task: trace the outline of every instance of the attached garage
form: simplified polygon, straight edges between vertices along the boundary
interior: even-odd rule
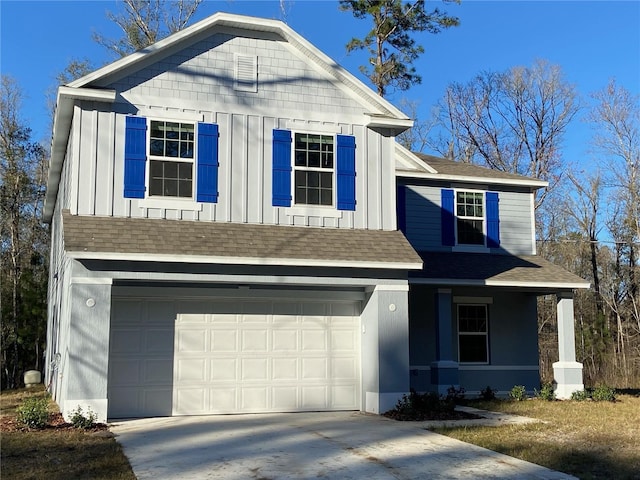
[[[270,298],[218,298],[114,297],[112,305],[108,391],[108,418],[178,415],[345,410],[361,410],[360,321],[361,302],[352,300],[328,300],[330,291],[315,295],[316,299],[284,298],[284,293]]]

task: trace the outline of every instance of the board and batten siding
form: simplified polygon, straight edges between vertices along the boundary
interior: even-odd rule
[[[396,229],[394,161],[394,138],[365,126],[367,111],[348,90],[289,44],[255,32],[244,32],[246,37],[220,33],[199,41],[184,50],[172,54],[140,71],[109,79],[102,87],[116,89],[118,101],[114,105],[104,106],[91,102],[78,102],[75,108],[69,147],[73,161],[69,206],[72,214],[324,227],[391,230]],[[127,114],[135,114],[151,119],[216,123],[219,129],[218,203],[203,203],[172,201],[127,199],[123,195],[125,119]],[[356,210],[350,212],[329,207],[272,207],[272,138],[274,129],[355,136],[356,146]],[[248,92],[233,88],[236,55],[257,57],[257,92]]]
[[[124,198],[124,146],[125,114],[85,109],[76,107],[69,150],[73,159],[68,187],[66,182],[61,185],[65,197],[73,214],[90,215],[274,224],[345,228],[376,229],[395,229],[395,190],[393,180],[393,137],[385,137],[363,125],[304,122],[300,129],[306,131],[334,132],[356,136],[356,211],[341,211],[328,207],[308,207],[306,211],[272,206],[272,141],[273,129],[280,128],[292,129],[292,119],[274,117],[216,112],[200,112],[206,122],[216,123],[219,128],[219,197],[217,203],[192,204],[182,209],[172,208],[181,201],[175,201],[167,208],[149,206],[148,201]],[[171,113],[165,113],[166,118],[171,119]]]
[[[402,189],[405,193],[406,236],[410,243],[419,251],[450,250],[451,247],[442,246],[441,205],[441,187],[417,185],[409,185]],[[528,192],[504,191],[491,189],[498,192],[499,204],[500,238],[500,249],[515,255],[535,254],[535,247],[533,233],[533,211],[532,194]]]

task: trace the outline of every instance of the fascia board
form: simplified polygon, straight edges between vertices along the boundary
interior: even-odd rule
[[[409,171],[396,169],[396,177],[421,179],[438,180],[454,181],[458,182],[502,185],[525,186],[537,189],[546,187],[549,185],[547,181],[531,179],[512,179],[470,176],[455,175],[451,175],[435,173]]]
[[[420,171],[415,173],[427,173],[436,174],[437,172],[434,168],[411,152],[410,150],[396,142],[395,149],[396,171],[404,171],[398,167],[398,163],[404,164],[406,166],[415,170],[419,170]]]
[[[436,278],[409,278],[409,284],[436,285],[467,286],[476,287],[503,287],[534,289],[558,289],[562,290],[573,289],[587,289],[591,286],[589,282],[537,282],[515,281],[485,280],[475,280]]]
[[[206,264],[286,266],[309,267],[365,268],[372,269],[417,270],[423,269],[422,263],[399,262],[382,262],[334,261],[306,259],[247,257],[210,256],[186,255],[169,255],[145,253],[90,252],[81,252],[67,251],[68,256],[73,259],[80,260],[86,259],[99,260],[142,261]]]
[[[51,145],[51,153],[43,212],[43,218],[46,223],[50,223],[55,206],[59,186],[59,182],[69,138],[75,100],[81,100],[111,103],[115,102],[116,94],[115,90],[105,90],[86,88],[73,88],[66,86],[61,86],[58,90]]]

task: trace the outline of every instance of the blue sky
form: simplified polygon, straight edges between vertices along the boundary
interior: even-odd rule
[[[394,93],[388,98],[397,105],[401,98],[420,100],[420,116],[426,119],[431,108],[443,95],[447,85],[452,82],[466,82],[482,71],[502,71],[514,66],[531,66],[536,58],[545,59],[562,67],[567,80],[575,85],[585,105],[589,103],[588,94],[604,88],[611,77],[634,94],[640,95],[640,1],[494,1],[464,0],[458,5],[428,0],[430,7],[439,7],[460,18],[461,25],[437,35],[421,34],[415,36],[426,51],[415,65],[424,81],[407,92]],[[93,31],[112,37],[119,37],[117,26],[105,17],[106,10],[117,11],[117,0],[71,1],[0,0],[0,71],[16,78],[24,93],[22,117],[32,127],[34,139],[48,142],[48,116],[45,99],[46,90],[53,85],[55,76],[74,58],[90,58],[97,67],[115,58],[91,39]],[[282,16],[278,1],[227,0],[223,1],[205,0],[198,12],[196,21],[219,11],[283,19],[295,30],[347,69],[362,79],[357,66],[367,61],[363,53],[345,54],[345,44],[354,36],[360,36],[367,31],[368,23],[339,10],[337,0],[285,0],[286,16]],[[588,157],[589,128],[578,118],[566,134],[564,156],[571,163],[586,162]]]

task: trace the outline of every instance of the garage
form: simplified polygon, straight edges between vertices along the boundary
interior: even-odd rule
[[[361,406],[360,355],[360,302],[352,300],[326,300],[330,292],[318,292],[309,299],[292,299],[290,291],[268,298],[220,298],[114,297],[112,305],[108,386],[108,418],[241,413],[349,410],[359,410]]]

